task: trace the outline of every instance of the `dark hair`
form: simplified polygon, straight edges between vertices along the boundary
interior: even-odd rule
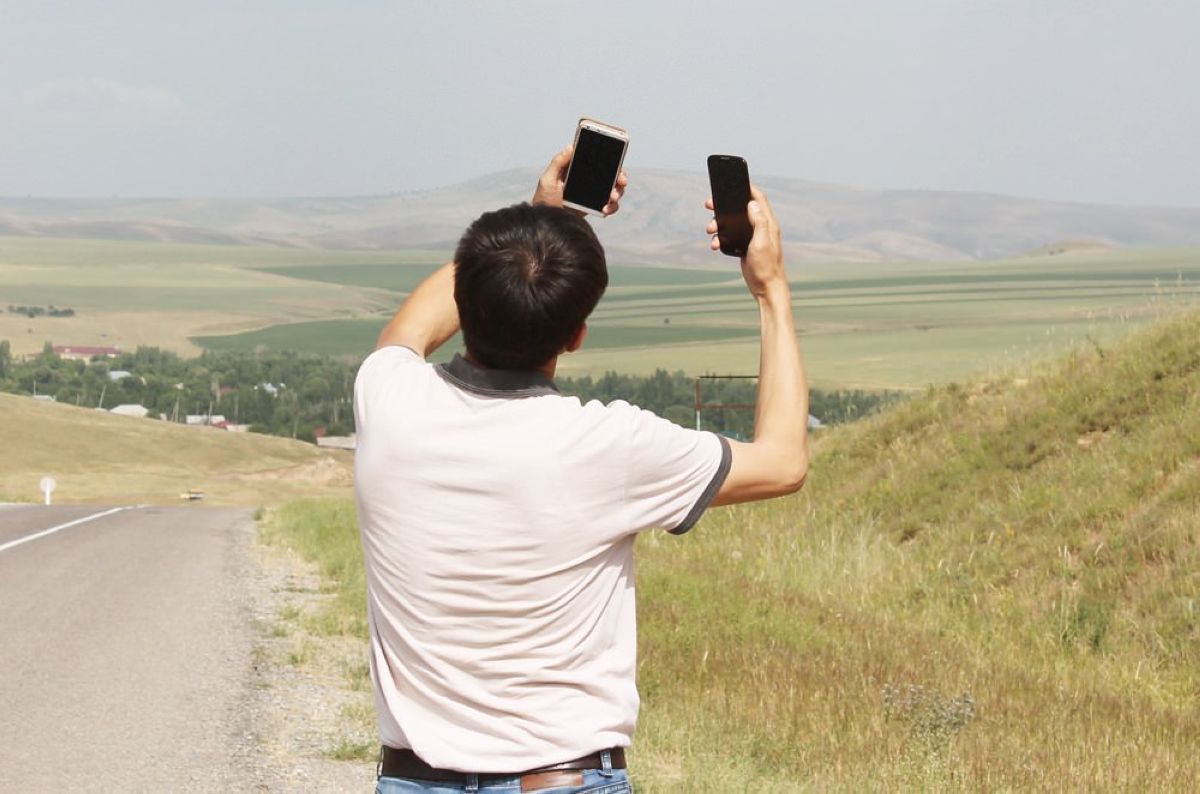
[[[454,296],[459,312],[466,349],[480,365],[498,369],[527,370],[539,368],[563,351],[594,309],[609,282],[604,251],[589,224],[571,210],[541,205],[520,204],[481,215],[466,231],[456,249]]]

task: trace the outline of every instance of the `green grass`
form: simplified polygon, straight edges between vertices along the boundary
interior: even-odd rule
[[[330,355],[354,355],[363,357],[373,349],[380,332],[387,322],[386,318],[366,319],[329,320],[277,325],[254,331],[230,335],[193,337],[194,342],[205,349],[220,351],[253,352],[258,349],[269,350],[291,350]]]
[[[296,279],[386,289],[399,292],[408,292],[440,265],[440,263],[406,264],[391,263],[387,264],[357,264],[269,267],[259,269],[264,272]]]
[[[933,383],[975,376],[1064,352],[1094,340],[1107,343],[1137,326],[1200,302],[1200,253],[1190,249],[1147,251],[1128,250],[1026,258],[995,262],[920,264],[829,264],[806,266],[796,272],[793,287],[796,314],[814,385],[824,388],[919,389]],[[597,376],[608,370],[647,375],[664,366],[692,373],[749,373],[757,366],[757,312],[735,270],[689,271],[612,267],[612,285],[589,322],[590,336],[583,349],[559,362],[563,374]],[[343,321],[290,323],[227,336],[195,336],[195,344],[211,349],[253,350],[257,346],[359,356],[370,350],[385,320],[360,317]],[[272,268],[273,273],[405,290],[424,272],[417,264],[365,264]]]
[[[290,278],[345,285],[379,288],[400,292],[408,292],[446,260],[446,256],[421,263],[396,262],[359,264],[354,263],[319,265],[298,265],[256,268],[262,271]],[[615,265],[609,268],[610,287],[617,291],[621,288],[685,284],[701,284],[727,281],[732,278],[740,278],[736,270],[730,272],[671,269],[658,267],[636,267]]]
[[[1128,249],[978,262],[934,263],[813,263],[793,268],[796,313],[815,387],[919,390],[929,384],[976,376],[1099,341],[1106,344],[1135,327],[1200,302],[1200,252],[1196,249]],[[0,338],[9,338],[17,354],[38,352],[43,342],[135,346],[151,343],[192,355],[200,349],[251,351],[259,347],[363,357],[373,346],[378,328],[418,279],[446,258],[448,252],[346,251],[0,237],[0,296],[9,304],[72,306],[75,318],[27,318],[0,312]],[[563,374],[600,376],[607,370],[646,375],[662,367],[693,373],[749,373],[757,366],[757,314],[731,259],[721,267],[703,271],[612,264],[610,289],[590,321],[590,342],[560,363]]]
[[[256,350],[295,350],[311,353],[364,356],[372,350],[387,318],[320,321],[268,327],[262,330],[227,336],[194,337],[196,344],[211,350],[249,352]],[[593,349],[640,347],[661,347],[671,345],[752,337],[757,338],[757,329],[675,325],[647,326],[619,325],[589,325],[588,346]],[[456,338],[440,354],[438,361],[449,356],[461,345]]]
[[[289,548],[315,564],[334,598],[315,614],[305,618],[305,627],[319,634],[365,636],[366,628],[365,578],[353,504],[339,499],[295,501],[282,505],[259,524],[259,536],[264,542]]]
[[[1122,790],[1191,791],[1200,774],[1200,503],[1200,313],[1157,325],[1120,345],[1097,344],[1037,370],[933,388],[877,417],[830,431],[815,441],[812,471],[804,492],[788,499],[714,510],[685,538],[649,533],[638,541],[640,687],[644,703],[632,760],[639,791],[815,790]],[[346,570],[359,553],[351,505],[298,504],[277,527],[282,535],[319,536],[320,542],[299,544],[317,560],[332,556],[331,574],[361,590]],[[361,606],[349,599],[336,602],[347,613],[328,624],[363,635],[352,614]]]
[[[696,737],[706,734],[738,737],[763,776],[791,769],[816,788],[1123,789],[1187,790],[1200,769],[1190,747],[1200,736],[1195,704],[1200,678],[1200,525],[1200,316],[1193,315],[1118,348],[1076,355],[1039,376],[940,388],[870,421],[833,432],[819,443],[809,486],[798,498],[713,512],[693,544],[643,543],[642,682],[648,708],[641,738],[663,748],[657,763],[685,778],[720,762]],[[886,689],[912,685],[943,706],[970,692],[978,719],[953,731],[888,715]]]
[[[36,353],[46,339],[58,344],[120,345],[124,350],[152,344],[189,355],[200,351],[186,340],[192,335],[235,332],[287,322],[363,315],[393,308],[395,296],[377,289],[286,278],[255,268],[307,265],[325,267],[342,263],[429,261],[430,253],[340,252],[233,246],[0,237],[0,339],[9,339],[16,354]],[[77,312],[73,318],[27,318],[2,311],[8,304],[70,307]]]

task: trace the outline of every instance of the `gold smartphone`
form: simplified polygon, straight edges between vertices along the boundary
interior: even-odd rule
[[[628,133],[624,129],[589,118],[581,118],[577,126],[574,141],[574,153],[565,179],[564,192],[564,205],[584,212],[603,216],[603,207],[609,203],[611,192],[621,171],[629,140]]]

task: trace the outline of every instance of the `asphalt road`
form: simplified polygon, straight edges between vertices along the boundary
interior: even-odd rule
[[[253,788],[251,727],[242,705],[249,695],[254,637],[246,597],[246,553],[253,520],[245,510],[186,507],[0,506],[0,791],[232,791]]]

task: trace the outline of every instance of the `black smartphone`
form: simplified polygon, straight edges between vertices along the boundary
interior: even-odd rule
[[[574,142],[574,152],[564,183],[564,205],[585,212],[602,215],[621,170],[629,139],[626,130],[585,117],[578,122]]]
[[[745,255],[753,232],[749,219],[748,206],[751,197],[747,163],[739,156],[714,154],[708,157],[707,162],[721,253],[741,257]]]

